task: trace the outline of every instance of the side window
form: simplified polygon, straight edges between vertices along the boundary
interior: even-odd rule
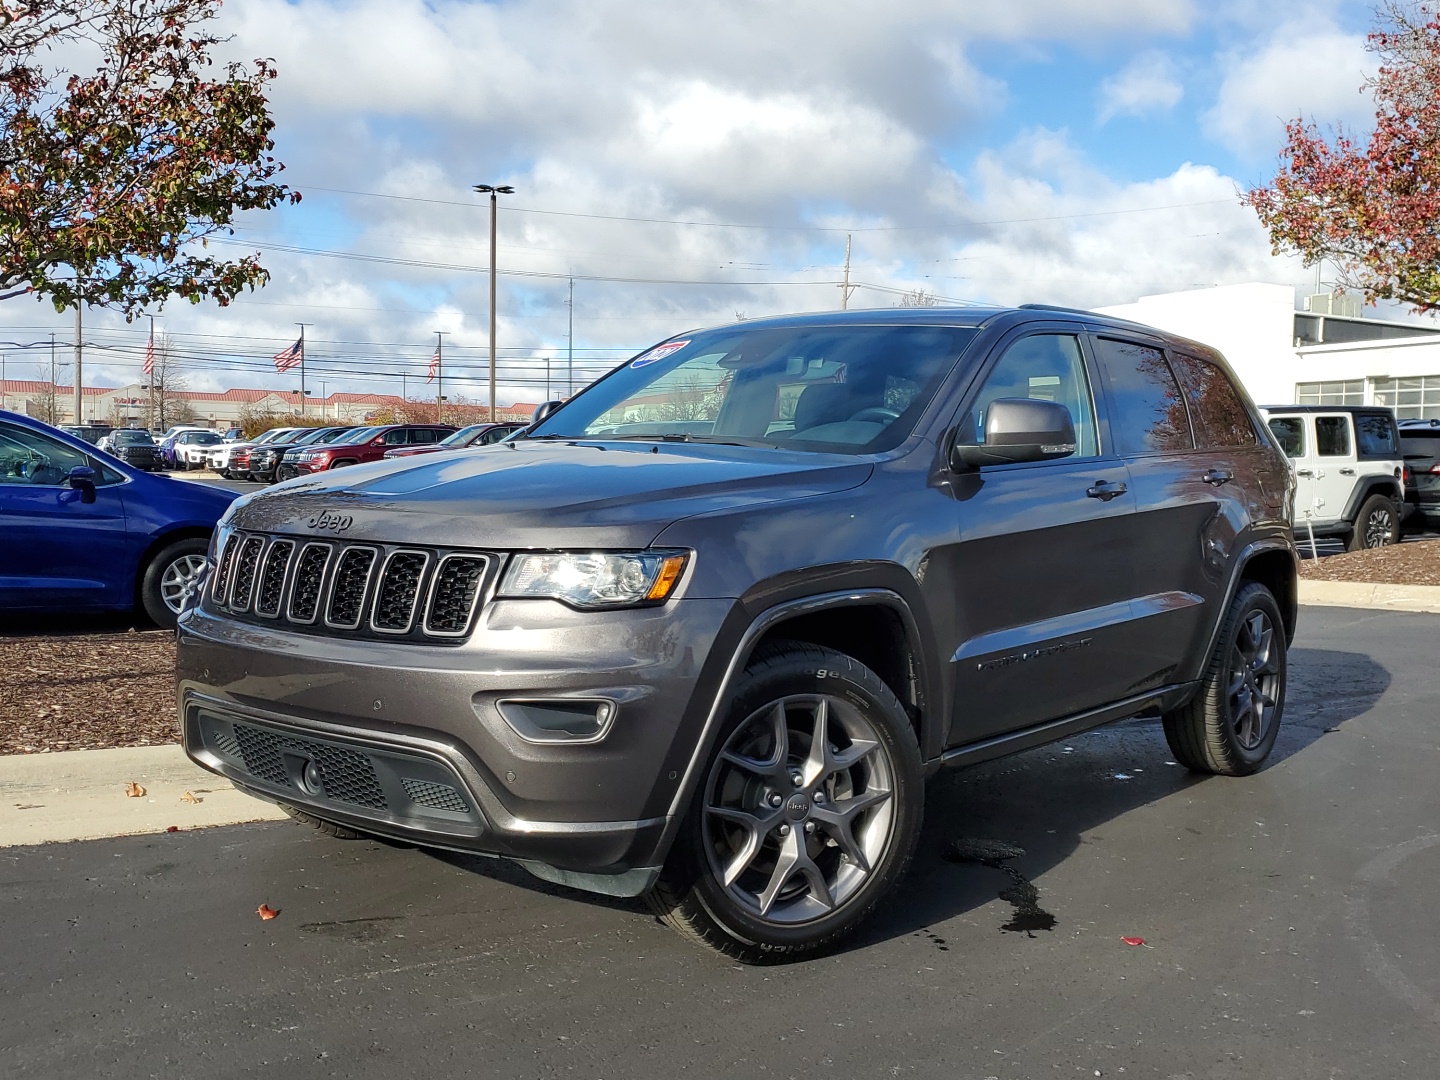
[[[482,434],[481,438],[478,440],[480,445],[490,445],[498,442],[510,434],[512,429],[501,427],[496,427]]]
[[[384,433],[382,440],[383,445],[388,446],[398,446],[407,444],[407,432],[403,429],[396,429]]]
[[[1269,419],[1269,427],[1276,437],[1285,453],[1292,458],[1300,458],[1305,455],[1304,436],[1304,422],[1302,417],[1277,417]]]
[[[1351,452],[1348,420],[1347,416],[1321,416],[1316,418],[1316,444],[1318,456],[1349,456]]]
[[[1191,449],[1194,445],[1186,406],[1175,377],[1162,351],[1153,347],[1107,338],[1096,338],[1095,342],[1100,364],[1105,370],[1110,391],[1110,429],[1116,452],[1123,456]]]
[[[1208,361],[1180,353],[1171,353],[1174,366],[1186,393],[1199,444],[1208,447],[1230,447],[1256,445],[1257,437],[1251,418],[1230,378],[1220,367]]]
[[[1376,414],[1361,414],[1355,416],[1356,436],[1357,447],[1361,456],[1367,456],[1389,458],[1399,456],[1395,430],[1388,416]]]
[[[22,428],[0,424],[0,485],[63,486],[67,484],[69,471],[76,466],[90,466],[90,461],[83,453],[68,446]]]
[[[1001,398],[1028,398],[1063,403],[1069,410],[1076,435],[1076,450],[1072,458],[1096,457],[1099,452],[1091,390],[1077,337],[1066,334],[1035,334],[1023,338],[1011,345],[992,368],[970,410],[962,420],[957,438],[966,443],[978,444],[984,435],[986,410],[992,402]]]
[[[441,437],[441,433],[432,429],[413,429],[410,433],[410,442],[413,444],[433,444]]]

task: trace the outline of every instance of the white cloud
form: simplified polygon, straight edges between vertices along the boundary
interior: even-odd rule
[[[1098,120],[1102,125],[1117,116],[1142,116],[1171,110],[1181,99],[1185,91],[1177,76],[1177,63],[1169,54],[1161,51],[1150,51],[1137,56],[1123,69],[1105,80],[1101,85]]]
[[[1310,29],[1294,23],[1278,27],[1268,41],[1252,52],[1231,54],[1222,60],[1224,75],[1215,103],[1201,118],[1203,132],[1240,156],[1261,156],[1279,149],[1286,122],[1299,117],[1313,119],[1324,126],[1334,123],[1365,127],[1373,117],[1373,104],[1361,90],[1365,78],[1375,70],[1372,57],[1365,52],[1363,36],[1330,28]]]

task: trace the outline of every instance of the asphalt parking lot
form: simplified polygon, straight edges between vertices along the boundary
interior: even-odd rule
[[[541,884],[508,863],[318,836],[288,822],[0,851],[0,1073],[8,1077],[272,1076],[435,1077],[1042,1077],[1434,1077],[1440,1067],[1440,937],[1434,933],[1434,884],[1440,876],[1440,750],[1434,735],[1440,692],[1432,673],[1440,616],[1309,608],[1293,653],[1288,716],[1271,766],[1248,780],[1196,779],[1171,764],[1157,722],[1138,720],[987,766],[940,776],[932,789],[920,855],[899,896],[848,952],[788,968],[743,968],[695,948],[657,924],[636,902],[600,900]],[[995,865],[953,859],[955,842],[974,859],[994,840],[1024,851]],[[262,922],[261,902],[281,913]]]

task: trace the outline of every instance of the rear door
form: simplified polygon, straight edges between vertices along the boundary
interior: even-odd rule
[[[977,442],[989,403],[1004,397],[1028,397],[1064,402],[1070,410],[1077,437],[1076,453],[1048,462],[990,466],[956,476],[949,486],[955,541],[932,551],[927,587],[954,591],[957,642],[950,657],[954,707],[949,745],[961,745],[1090,709],[1123,696],[1135,673],[1126,636],[1130,618],[1128,546],[1133,533],[1133,502],[1124,465],[1103,442],[1104,420],[1096,410],[1093,375],[1076,332],[1024,332],[1005,341],[959,419],[959,440]]]
[[[1357,480],[1355,450],[1351,415],[1347,413],[1315,414],[1312,418],[1314,434],[1314,450],[1310,463],[1313,481],[1311,506],[1315,525],[1331,525],[1341,521],[1355,489]]]

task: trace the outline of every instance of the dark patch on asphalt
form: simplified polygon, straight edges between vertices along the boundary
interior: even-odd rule
[[[1011,879],[1011,885],[998,893],[998,897],[1015,907],[1014,913],[1009,921],[1002,925],[1001,931],[1023,933],[1032,938],[1037,930],[1051,931],[1057,924],[1057,919],[1038,905],[1038,889],[1026,878],[1009,862],[1026,854],[1023,848],[1001,841],[978,839],[954,840],[946,856],[952,861],[983,865],[1003,872]]]
[[[306,923],[299,925],[301,930],[319,935],[362,944],[370,944],[381,940],[389,936],[389,928],[388,924],[403,921],[403,916],[384,916],[332,921]]]
[[[949,951],[949,947],[945,939],[935,934],[927,928],[922,931],[917,931],[913,936],[917,937],[922,936],[938,948],[939,951]]]

